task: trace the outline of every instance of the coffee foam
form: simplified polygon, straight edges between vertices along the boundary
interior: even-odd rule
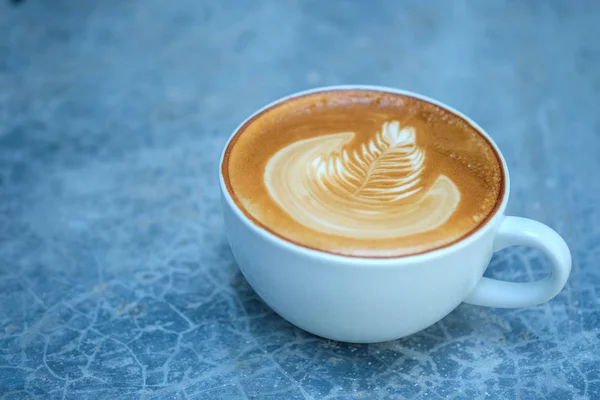
[[[265,170],[264,181],[270,195],[281,208],[300,224],[322,233],[360,239],[386,239],[407,236],[429,231],[443,225],[455,210],[460,198],[459,190],[450,179],[441,174],[428,189],[423,185],[420,176],[423,172],[425,156],[423,151],[415,144],[415,130],[409,127],[400,130],[398,121],[384,123],[382,130],[370,141],[351,147],[355,134],[351,132],[327,135],[298,141],[277,152],[268,162]]]
[[[240,129],[229,145],[222,168],[227,187],[235,202],[253,222],[279,236],[304,246],[343,255],[385,257],[420,253],[450,244],[464,237],[485,222],[497,207],[503,190],[503,179],[498,156],[485,138],[461,118],[435,105],[411,97],[374,91],[338,91],[316,93],[285,101],[257,115]]]

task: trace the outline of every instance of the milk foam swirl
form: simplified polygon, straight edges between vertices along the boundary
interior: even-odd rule
[[[444,224],[456,209],[461,197],[457,186],[446,175],[439,175],[432,185],[427,187],[423,184],[422,175],[426,164],[425,153],[416,143],[416,130],[410,126],[402,127],[398,121],[385,122],[380,130],[367,143],[354,144],[355,135],[352,131],[320,136],[295,142],[281,149],[270,158],[265,168],[264,181],[269,193],[275,202],[295,220],[303,225],[323,233],[353,238],[388,238],[401,237],[430,231]]]
[[[409,127],[400,131],[398,122],[384,123],[382,131],[377,133],[374,139],[367,144],[363,143],[358,150],[349,151],[345,148],[339,153],[333,153],[327,158],[317,157],[311,165],[315,169],[313,173],[320,182],[321,186],[326,186],[366,202],[373,203],[388,202],[402,199],[417,193],[423,189],[419,185],[424,159],[424,152],[416,146],[414,129]],[[354,134],[350,134],[349,139],[353,138]]]

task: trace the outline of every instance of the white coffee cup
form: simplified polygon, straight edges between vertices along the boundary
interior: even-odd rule
[[[234,133],[255,115],[289,98],[317,91],[348,89],[370,89],[411,96],[440,106],[465,119],[492,143],[501,160],[505,178],[505,192],[496,214],[474,233],[460,241],[447,247],[416,255],[393,258],[370,258],[343,256],[309,249],[292,243],[272,234],[249,220],[234,202],[226,187],[222,173],[220,179],[224,217],[231,249],[244,276],[262,299],[281,316],[295,325],[313,334],[335,340],[359,343],[379,342],[400,338],[428,327],[441,319],[463,302],[482,306],[512,308],[534,306],[549,300],[559,293],[567,281],[571,267],[571,254],[564,240],[552,229],[534,220],[504,215],[510,191],[509,175],[505,160],[495,144],[483,129],[463,114],[442,103],[414,93],[390,88],[352,85],[321,88],[294,94],[278,100],[260,109],[240,125]],[[538,248],[550,261],[552,271],[548,278],[529,283],[508,282],[482,277],[494,252],[507,247],[517,245]]]

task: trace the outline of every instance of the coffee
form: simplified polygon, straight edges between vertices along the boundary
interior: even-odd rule
[[[344,90],[340,89],[307,94],[285,100],[257,114],[240,128],[226,149],[222,172],[229,194],[245,215],[257,225],[282,238],[301,246],[336,254],[363,257],[393,257],[422,253],[452,244],[474,232],[493,215],[503,196],[503,172],[499,157],[488,140],[464,119],[437,105],[409,96],[373,90]]]

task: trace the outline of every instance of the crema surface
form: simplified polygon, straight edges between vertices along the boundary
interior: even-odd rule
[[[335,90],[292,98],[263,111],[245,124],[229,144],[222,167],[227,189],[238,206],[254,223],[276,235],[302,246],[342,255],[372,257],[390,257],[422,253],[451,244],[475,231],[493,214],[503,194],[503,174],[498,156],[486,138],[460,117],[440,107],[416,98],[383,92],[363,90]]]

